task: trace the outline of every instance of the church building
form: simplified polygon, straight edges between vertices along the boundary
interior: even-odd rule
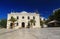
[[[15,23],[15,24],[13,28],[17,29],[20,28],[28,28],[26,27],[32,28],[40,28],[41,27],[40,24],[40,17],[38,13],[34,12],[28,12],[24,11],[20,12],[12,12],[8,14],[7,21],[7,29],[10,29],[12,25],[12,22],[8,20],[11,19],[12,15],[16,20],[17,18],[17,21],[13,23]],[[35,21],[34,25],[31,25],[30,20],[32,19],[36,20]],[[33,27],[31,27],[31,26],[32,26]]]

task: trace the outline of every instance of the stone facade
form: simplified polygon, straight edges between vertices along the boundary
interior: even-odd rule
[[[25,28],[29,25],[29,21],[32,19],[35,19],[36,23],[35,21],[35,26],[34,24],[32,28],[40,28],[40,18],[39,13],[38,15],[35,11],[34,13],[22,11],[23,12],[12,12],[8,14],[7,21],[7,29],[9,29],[11,26],[11,21],[8,21],[10,19],[11,19],[12,16],[16,19],[18,20],[15,22],[15,24],[14,28],[18,29],[19,28],[24,27]]]

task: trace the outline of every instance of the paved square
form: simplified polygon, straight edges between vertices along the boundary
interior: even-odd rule
[[[28,29],[25,28],[21,29],[16,29],[18,30],[10,29],[6,30],[8,29],[0,29],[0,39],[60,39],[60,28],[47,28],[35,29]]]

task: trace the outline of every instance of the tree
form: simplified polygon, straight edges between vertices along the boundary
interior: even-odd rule
[[[43,21],[41,19],[40,22],[41,27],[43,27]]]
[[[43,19],[42,21],[40,17],[40,24],[43,29],[44,25],[45,23],[46,25],[45,21],[47,20]]]
[[[31,28],[33,24],[34,26],[36,21],[33,19],[30,20],[31,26]]]
[[[60,21],[60,9],[55,9],[57,10],[53,10],[55,11],[49,16],[47,21],[45,22],[47,23],[53,20],[55,20]]]
[[[0,22],[0,27],[5,28],[6,28],[7,22],[7,20],[6,19],[2,19]]]
[[[11,28],[13,28],[15,24],[15,21],[17,21],[12,15],[11,19],[8,20],[12,22],[12,24]]]
[[[58,9],[53,13],[55,20],[56,20],[60,21],[60,9]]]

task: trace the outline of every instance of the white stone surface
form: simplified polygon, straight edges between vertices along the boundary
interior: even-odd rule
[[[18,30],[10,29],[0,29],[0,39],[60,39],[60,28],[44,28],[38,29],[40,28],[36,29],[38,28],[34,29],[32,28],[30,29],[25,28],[21,29],[16,29]]]
[[[8,15],[7,19],[7,29],[11,28],[10,27],[10,25],[11,21],[8,21],[10,18],[11,20],[11,16],[12,16],[17,19],[17,15],[19,18],[15,23],[19,22],[17,23],[20,25],[16,26],[14,27],[17,28],[18,28],[22,26],[22,22],[26,23],[25,24],[25,26],[26,28],[28,24],[28,20],[29,22],[32,18],[33,20],[33,15],[35,17],[35,21],[36,21],[34,28],[37,27],[41,27],[40,24],[40,17],[38,13],[37,15],[34,11],[33,13],[29,12],[21,11],[23,12],[12,12],[9,14]],[[30,19],[28,19],[28,17],[29,15]],[[21,18],[24,16],[24,19]]]

